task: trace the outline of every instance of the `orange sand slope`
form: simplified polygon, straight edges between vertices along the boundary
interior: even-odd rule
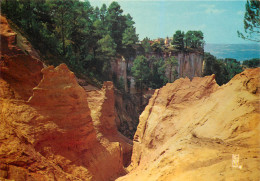
[[[0,85],[0,180],[29,180],[34,181],[56,180],[60,181],[69,180],[99,180],[103,181],[112,180],[125,173],[123,165],[127,165],[132,149],[131,142],[117,132],[115,121],[115,116],[114,109],[109,109],[114,107],[114,101],[109,98],[113,98],[113,84],[110,82],[106,82],[101,90],[92,91],[86,92],[82,87],[78,85],[75,75],[63,64],[55,68],[52,66],[44,68],[41,61],[23,53],[16,45],[16,34],[10,28],[5,18],[1,16],[1,42]]]
[[[131,172],[127,175],[116,180],[119,181],[139,181],[147,180],[151,181],[192,180],[254,180],[258,181],[260,178],[260,172],[259,167],[260,163],[259,124],[259,84],[260,68],[247,70],[237,75],[227,84],[220,87],[215,82],[214,75],[201,78],[195,78],[191,81],[183,78],[165,86],[155,92],[148,105],[140,117],[140,122],[134,138],[134,145],[131,166],[127,169]]]
[[[247,70],[237,75],[227,84],[220,87],[215,82],[214,75],[202,78],[195,78],[191,81],[187,78],[178,80],[155,91],[146,108],[140,117],[140,122],[134,138],[134,144],[131,164],[125,171],[124,166],[128,165],[132,149],[131,142],[116,131],[113,84],[107,81],[101,90],[86,90],[78,84],[75,76],[64,63],[55,68],[52,66],[44,68],[43,63],[39,60],[23,53],[16,45],[16,33],[11,30],[5,18],[1,16],[0,104],[0,180],[34,180],[38,181],[53,180],[95,180],[102,181],[113,180],[146,181],[159,180],[163,181],[184,180],[260,180],[259,166],[260,162],[259,123],[259,75],[260,68]],[[125,173],[129,171],[127,175],[117,178]]]

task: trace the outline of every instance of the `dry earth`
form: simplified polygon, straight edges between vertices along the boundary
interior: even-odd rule
[[[133,149],[132,162],[128,169],[130,173],[116,180],[121,181],[131,181],[154,180],[158,181],[185,180],[253,180],[258,181],[260,178],[260,172],[259,168],[260,164],[259,123],[259,75],[260,68],[255,69],[249,69],[237,75],[227,84],[220,87],[215,82],[214,75],[201,78],[195,78],[191,81],[187,78],[182,78],[157,90],[154,94],[145,110],[140,117],[140,121],[133,141],[134,145]],[[239,159],[233,159],[234,163],[232,167],[232,154],[239,155]]]
[[[16,46],[16,33],[11,30],[5,18],[1,16],[1,59],[0,70],[1,74],[0,79],[0,119],[0,180],[29,180],[33,181],[46,180],[112,180],[125,173],[124,166],[129,164],[132,147],[132,142],[117,132],[115,120],[113,93],[113,84],[110,82],[106,82],[101,90],[95,90],[87,92],[78,83],[74,73],[69,70],[64,63],[55,68],[51,66],[44,68],[43,63],[37,59],[27,55]]]

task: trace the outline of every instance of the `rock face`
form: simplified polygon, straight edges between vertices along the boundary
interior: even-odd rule
[[[156,91],[143,112],[140,117],[140,121],[134,139],[134,145],[131,165],[128,168],[131,172],[117,180],[154,180],[158,181],[171,180],[213,180],[259,180],[260,176],[259,165],[260,161],[259,154],[259,136],[260,131],[259,122],[260,118],[259,113],[259,90],[260,68],[247,70],[237,75],[227,84],[220,87],[215,82],[214,75],[202,78],[195,78],[191,81],[187,78],[182,78]]]
[[[0,16],[1,24],[0,35],[1,33],[1,50],[0,73],[1,77],[0,82],[0,89],[1,87],[0,94],[1,98],[14,98],[22,100],[27,100],[32,94],[32,89],[39,83],[42,78],[41,70],[43,66],[42,62],[28,55],[25,55],[16,45],[16,33],[12,31],[8,24],[6,20],[3,16]]]
[[[178,67],[178,71],[179,77],[187,77],[191,78],[196,77],[200,77],[202,76],[203,62],[203,54],[199,53],[179,53],[177,56],[179,66]]]
[[[116,92],[116,111],[119,113],[117,117],[117,126],[121,133],[128,137],[132,139],[137,127],[138,123],[138,117],[143,111],[148,102],[151,95],[151,91],[143,90],[143,101],[141,105],[140,100],[140,90],[136,90],[134,78],[129,74],[130,70],[133,65],[134,57],[131,57],[130,60],[125,60],[124,57],[118,57],[111,62],[111,76],[114,82],[120,82],[120,78],[124,85],[124,93]],[[187,77],[191,78],[196,77],[201,77],[203,74],[202,70],[203,68],[203,52],[178,52],[176,53],[166,53],[163,55],[153,53],[146,55],[149,58],[153,56],[160,58],[166,58],[173,55],[177,58],[179,66],[175,69],[178,73],[178,77]],[[167,78],[173,80],[173,76],[170,76],[170,68],[166,66],[166,71],[165,73]]]
[[[116,85],[121,84],[123,83],[123,87],[115,92],[115,99],[116,117],[117,127],[120,132],[124,135],[131,139],[132,139],[136,130],[138,123],[138,118],[141,113],[144,109],[140,102],[140,96],[137,92],[134,85],[134,81],[133,77],[127,75],[128,71],[129,73],[127,66],[131,67],[133,62],[134,61],[129,61],[127,64],[126,60],[122,57],[117,58],[111,62],[111,77],[116,84]],[[148,99],[143,99],[146,104],[144,105],[147,105],[148,101]],[[129,88],[128,85],[129,80],[132,80],[130,86]]]
[[[115,102],[115,98],[113,84],[112,82],[104,82],[103,86],[101,90],[87,91],[88,99],[89,106],[91,110],[91,116],[93,120],[93,123],[97,133],[97,137],[100,142],[105,145],[109,145],[111,141],[112,142],[119,142],[122,148],[123,164],[124,166],[128,166],[130,164],[132,151],[132,141],[127,138],[117,131],[117,128],[115,120],[116,118]]]
[[[15,46],[14,36],[15,34],[10,28],[5,35],[6,31],[1,28],[1,39],[3,43],[3,50],[1,47],[1,61],[0,68],[1,72],[0,81],[0,110],[0,179],[23,180],[98,180],[112,180],[125,173],[123,166],[129,164],[132,149],[131,142],[117,132],[115,120],[114,105],[113,85],[109,82],[104,84],[103,89],[99,91],[94,90],[87,92],[78,84],[75,76],[64,63],[55,68],[52,66],[44,68],[42,63],[38,60],[33,58],[29,55],[25,55],[20,49]],[[1,23],[6,20],[1,16]],[[9,28],[6,21],[5,28]]]
[[[1,16],[0,15],[1,31],[0,29],[1,37],[1,53],[4,54],[13,54],[13,55],[23,52],[15,46],[17,41],[17,34],[10,28],[8,23],[5,17]]]

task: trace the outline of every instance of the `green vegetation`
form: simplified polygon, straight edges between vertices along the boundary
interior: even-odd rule
[[[151,48],[150,41],[151,41],[147,36],[146,39],[145,37],[141,43],[141,48],[142,46],[144,50],[144,54],[147,54],[151,52],[152,50],[152,46]]]
[[[215,78],[217,83],[220,85],[227,83],[230,80],[237,74],[242,72],[243,70],[240,64],[241,63],[234,59],[227,59],[229,58],[222,60],[223,59],[218,59],[209,53],[205,53],[204,56],[205,65],[204,68],[203,72],[204,76],[208,75],[215,74],[216,77]]]
[[[7,1],[1,2],[2,13],[6,15],[8,19],[15,23],[36,48],[40,50],[48,64],[57,65],[64,61],[77,75],[82,74],[102,81],[108,79],[109,71],[111,66],[110,61],[114,58],[120,55],[124,56],[127,64],[128,74],[132,74],[135,79],[137,87],[142,90],[144,87],[157,88],[161,87],[168,82],[173,82],[178,76],[176,69],[178,65],[178,60],[173,56],[180,52],[203,52],[204,42],[204,34],[200,31],[187,31],[186,33],[180,30],[176,31],[171,39],[167,39],[168,43],[164,43],[164,39],[151,40],[146,37],[141,43],[137,44],[138,38],[134,24],[133,18],[128,14],[124,15],[120,6],[117,2],[113,2],[107,7],[104,3],[100,9],[92,7],[88,1],[72,0],[43,0],[39,1],[33,0],[17,0]],[[204,75],[216,74],[216,80],[219,85],[223,84],[227,82],[236,74],[242,71],[240,64],[236,60],[230,59],[218,60],[212,55],[205,53],[205,60]],[[245,31],[251,35],[258,32],[259,24],[259,1],[248,1],[246,6],[245,23]],[[112,78],[120,90],[124,91],[125,83],[129,88],[130,80],[124,82],[123,77],[118,77],[114,74]],[[248,67],[255,67],[259,66],[259,59],[244,61],[243,66]],[[135,58],[132,69],[128,65],[128,60]],[[169,71],[169,81],[166,76],[166,71]],[[245,39],[244,35],[240,34]]]
[[[170,57],[165,60],[161,57],[158,58],[154,56],[149,57],[151,58],[146,58],[145,56],[141,55],[142,56],[137,56],[137,57],[134,61],[134,63],[132,69],[131,69],[133,77],[135,78],[137,88],[140,88],[141,91],[144,87],[149,87],[154,89],[159,88],[163,86],[168,82],[172,82],[176,80],[178,73],[177,75],[176,66],[178,65],[178,61],[177,60],[174,56]],[[168,66],[169,68],[169,73],[170,77],[169,81],[166,75],[166,70]]]
[[[183,51],[184,49],[184,32],[183,32],[179,30],[178,31],[177,30],[173,36],[173,38],[172,45],[176,47],[176,49]]]
[[[169,43],[165,43],[164,39],[160,38],[156,40],[151,40],[147,37],[142,40],[140,46],[139,44],[138,52],[140,56],[135,59],[134,63],[134,67],[132,68],[132,72],[136,82],[140,82],[140,78],[136,74],[138,73],[136,67],[139,63],[140,59],[141,59],[148,64],[144,65],[150,69],[146,73],[145,77],[149,77],[144,81],[142,81],[142,88],[144,83],[145,87],[156,88],[160,88],[168,82],[172,82],[178,78],[177,65],[178,67],[178,61],[175,56],[180,52],[187,53],[194,51],[203,52],[204,41],[203,33],[200,31],[189,31],[185,34],[182,30],[177,30],[173,36],[172,40],[171,42],[169,38]],[[169,80],[165,74],[168,70]]]
[[[72,0],[54,0],[56,1],[46,0],[37,1],[35,0],[10,0],[1,2],[1,8],[3,13],[18,26],[36,48],[40,50],[48,64],[56,65],[62,62],[66,63],[75,73],[98,77],[101,81],[107,79],[107,75],[110,65],[110,60],[114,57],[119,54],[125,57],[129,57],[135,54],[134,46],[138,40],[134,25],[135,24],[130,14],[124,15],[120,5],[116,2],[112,2],[108,8],[104,5],[100,8],[93,8],[88,1]]]
[[[186,33],[180,30],[177,30],[174,34],[172,38],[167,45],[166,43],[165,45],[164,39],[161,38],[156,40],[151,40],[147,37],[142,40],[141,43],[139,50],[139,54],[145,55],[154,54],[161,56],[165,54],[174,54],[180,52],[203,52],[204,46],[204,36],[202,32],[200,31],[189,31]]]
[[[150,87],[154,89],[159,88],[160,88],[165,85],[168,81],[167,77],[165,75],[166,66],[165,62],[163,58],[157,58],[154,56],[153,56],[149,59],[150,71],[150,75],[148,81],[148,87]]]
[[[177,73],[176,68],[178,65],[178,60],[173,56],[172,56],[168,58],[165,63],[167,64],[165,64],[168,68],[169,66],[170,71],[169,72],[169,82],[172,82],[172,77],[173,75],[173,79],[174,81],[177,77],[178,75],[178,71]]]
[[[244,28],[245,32],[244,34],[238,31],[238,36],[244,39],[257,42],[260,42],[259,36],[260,32],[260,13],[259,15],[260,7],[260,1],[258,0],[247,0],[247,2],[245,6],[246,12],[245,10],[244,21]]]
[[[150,76],[150,72],[149,63],[146,57],[142,56],[137,56],[133,63],[133,66],[131,70],[132,72],[133,77],[135,78],[136,84],[136,85],[140,87],[141,91],[143,88],[143,84],[148,82],[149,76]]]
[[[136,82],[137,87],[140,88],[141,91],[140,102],[142,105],[143,88],[143,85],[148,81],[150,73],[149,64],[146,58],[147,57],[141,56],[137,56],[133,63],[133,66],[131,70],[134,78]]]
[[[227,80],[228,78],[228,81],[232,79],[235,75],[242,72],[243,70],[240,64],[240,62],[235,59],[225,58],[227,59],[224,59],[226,69],[228,73]]]
[[[163,46],[160,42],[156,41],[152,43],[151,47],[153,52],[160,56],[162,56],[163,52],[163,48],[164,44]]]
[[[186,49],[186,52],[188,48],[198,49],[203,49],[204,45],[204,37],[202,32],[200,31],[189,31],[186,33],[183,32],[179,30],[178,31],[177,30],[173,36],[173,39],[172,44],[175,48],[181,51],[182,51]]]
[[[254,59],[248,60],[243,61],[242,65],[247,68],[253,68],[260,67],[260,58],[252,58]]]
[[[184,39],[186,48],[188,47],[195,48],[203,48],[204,44],[204,36],[202,32],[200,31],[188,31],[185,35]]]
[[[124,91],[124,86],[125,86],[124,82],[124,78],[121,76],[117,84],[118,89],[122,91]]]

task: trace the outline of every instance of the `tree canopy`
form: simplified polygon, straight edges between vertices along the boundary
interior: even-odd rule
[[[242,65],[246,67],[247,68],[253,68],[260,67],[260,58],[254,58],[252,59],[243,61]]]
[[[151,52],[152,50],[150,43],[151,40],[147,37],[146,38],[145,37],[141,43],[141,45],[144,49],[144,53],[147,54]]]
[[[189,31],[185,34],[185,38],[184,38],[186,49],[187,47],[196,48],[203,48],[204,44],[204,39],[203,41],[204,37],[202,31]]]
[[[203,50],[204,44],[204,36],[202,32],[203,31],[189,31],[185,33],[183,31],[179,30],[177,30],[173,36],[173,38],[172,45],[176,47],[178,50],[182,51],[186,48],[187,50],[188,46],[190,48],[197,49],[202,48]]]
[[[182,30],[177,30],[173,36],[173,39],[172,44],[179,50],[184,50],[184,32],[180,31]]]
[[[143,83],[144,83],[148,81],[149,76],[150,72],[149,63],[146,57],[142,56],[137,56],[133,63],[133,66],[131,70],[132,71],[132,75],[133,75],[137,83],[139,83],[142,87]]]
[[[260,1],[258,0],[247,0],[245,7],[244,24],[244,33],[240,33],[242,32],[238,31],[238,36],[246,40],[254,41],[256,42],[260,42],[259,33],[260,35],[260,13],[259,15],[260,7]]]
[[[47,63],[56,65],[62,62],[66,63],[71,69],[77,73],[87,73],[92,72],[91,75],[97,75],[102,77],[104,72],[110,64],[110,60],[118,54],[128,57],[134,52],[133,48],[138,40],[138,36],[135,28],[133,18],[128,14],[123,14],[123,11],[117,2],[113,2],[107,7],[104,3],[100,9],[97,7],[92,7],[88,1],[74,0],[54,0],[56,1],[44,0],[39,1],[33,0],[10,0],[1,2],[1,6],[2,12],[20,28],[25,34],[26,38],[30,40],[34,47],[40,50],[42,54],[46,56]]]
[[[172,56],[168,58],[167,58],[165,63],[166,67],[169,67],[169,82],[172,82],[172,80],[175,80],[175,79],[178,74],[177,70],[176,72],[176,68],[178,65],[178,59],[177,61],[176,57]],[[173,79],[172,78],[173,75]]]
[[[226,58],[225,60],[219,59],[218,59],[209,53],[205,53],[204,55],[204,59],[205,63],[203,72],[204,76],[209,75],[215,74],[216,78],[215,76],[216,82],[220,85],[225,84],[232,78],[237,74],[243,71],[239,61],[236,61],[238,60]]]

